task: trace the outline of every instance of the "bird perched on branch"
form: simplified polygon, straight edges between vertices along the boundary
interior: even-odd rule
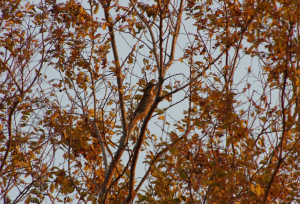
[[[130,135],[132,135],[131,134],[135,128],[138,122],[145,118],[149,111],[154,101],[155,97],[154,91],[156,84],[154,84],[151,80],[145,87],[143,96],[138,105],[134,113],[133,114],[131,119],[126,129],[127,129],[127,134]],[[133,139],[133,141],[136,141],[136,139]]]
[[[154,93],[153,92],[154,89],[156,84],[154,84],[151,80],[146,86],[144,90],[144,92],[143,96],[136,109],[133,115],[133,118],[139,120],[145,118],[147,114],[150,109],[155,97]]]

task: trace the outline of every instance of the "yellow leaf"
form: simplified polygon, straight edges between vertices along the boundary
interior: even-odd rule
[[[65,131],[63,130],[64,139],[68,138],[67,137],[67,135]]]
[[[264,145],[264,141],[261,139],[259,139],[258,142],[263,148]]]
[[[260,120],[264,121],[262,122],[267,122],[267,118],[265,117],[260,117]]]
[[[85,166],[84,169],[84,170],[86,174],[89,169],[89,166]]]
[[[253,184],[251,184],[250,189],[253,193],[255,193],[255,189]]]
[[[22,102],[22,98],[18,96],[17,99],[17,100],[19,103]]]
[[[161,120],[165,120],[165,117],[163,116],[159,116],[158,119]]]
[[[214,77],[214,80],[220,83],[220,81],[219,77]]]
[[[18,17],[22,17],[24,15],[22,13],[18,13],[16,16]]]
[[[261,193],[263,190],[260,185],[261,184],[257,184],[254,188],[254,186],[255,185],[251,184],[250,188],[253,193],[255,193],[258,197],[262,194]]]
[[[106,28],[106,23],[104,23],[103,26],[103,30],[107,29]]]
[[[155,177],[158,176],[157,172],[153,172],[152,175],[153,176]]]
[[[94,14],[97,14],[99,8],[99,4],[96,4],[96,6],[94,10]]]
[[[96,149],[94,147],[91,143],[91,147],[94,151]]]
[[[34,5],[31,5],[27,8],[27,12],[34,8]]]
[[[260,185],[261,184],[257,184],[257,185],[255,189],[257,197],[258,196],[262,195],[261,194],[262,189],[263,190]]]
[[[59,116],[58,112],[56,112],[51,116],[50,120],[51,119],[52,122],[56,117],[57,119],[58,114]]]
[[[83,11],[83,7],[79,7],[79,13],[82,13]]]
[[[55,188],[54,184],[52,183],[50,186],[50,192],[53,193]]]
[[[179,132],[184,132],[184,129],[183,128],[179,128]]]
[[[25,204],[29,204],[31,200],[31,195],[29,195],[25,201]]]
[[[94,114],[94,109],[89,109],[88,112],[89,112],[89,116],[94,117],[95,113]]]

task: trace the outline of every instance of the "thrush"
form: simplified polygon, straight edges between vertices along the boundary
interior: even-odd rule
[[[138,122],[143,119],[145,118],[153,103],[155,98],[155,94],[153,92],[154,89],[156,84],[150,81],[145,87],[143,96],[134,112],[130,122],[129,123],[126,129],[127,129],[127,134],[130,135],[135,128]]]
[[[140,120],[146,117],[147,114],[150,109],[155,97],[154,93],[153,92],[154,89],[156,84],[150,81],[146,86],[144,90],[144,92],[143,96],[136,109],[133,115],[133,119],[136,120]]]

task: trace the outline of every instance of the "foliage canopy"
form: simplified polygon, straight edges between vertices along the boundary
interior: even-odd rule
[[[34,1],[9,0],[1,1],[0,38],[0,132],[0,199],[5,203],[79,202],[84,203],[283,203],[300,202],[299,160],[300,156],[300,53],[300,2],[296,0],[166,0],[140,1],[93,0],[83,1],[67,0],[62,2],[46,0]],[[148,93],[146,88],[150,81],[156,84]],[[139,115],[138,111],[142,106],[145,113]]]

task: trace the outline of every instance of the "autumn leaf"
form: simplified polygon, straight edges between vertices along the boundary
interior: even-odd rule
[[[265,204],[271,201],[279,203],[300,203],[297,194],[300,190],[298,165],[300,141],[299,126],[299,94],[300,76],[299,31],[300,17],[298,1],[290,0],[272,2],[255,0],[215,1],[125,1],[121,4],[113,1],[81,3],[77,1],[43,1],[36,5],[23,1],[4,1],[1,12],[0,53],[0,144],[1,148],[0,183],[2,203],[44,203],[47,199],[52,203],[63,202],[102,203],[237,203],[248,202]]]
[[[160,116],[159,115],[158,120],[165,120],[165,117],[164,116]]]

